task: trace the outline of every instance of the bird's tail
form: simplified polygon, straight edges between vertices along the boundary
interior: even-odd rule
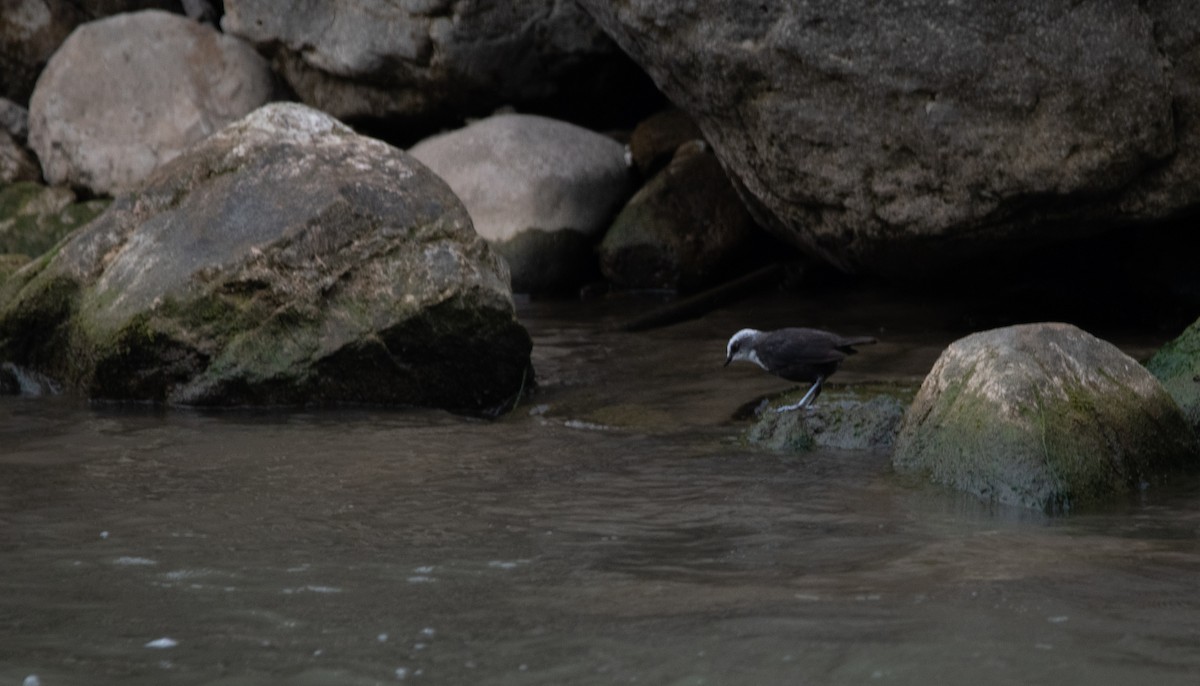
[[[858,353],[852,346],[865,345],[869,345],[877,343],[877,339],[869,336],[854,337],[841,339],[835,347],[840,351],[846,354],[850,355]]]

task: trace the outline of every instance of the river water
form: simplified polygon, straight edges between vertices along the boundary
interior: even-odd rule
[[[642,334],[616,333],[605,326],[630,309],[629,302],[524,304],[520,314],[534,336],[540,389],[512,414],[492,423],[428,411],[199,412],[90,404],[67,398],[0,398],[0,685],[13,684],[587,684],[1200,684],[1200,482],[1184,482],[1106,511],[1051,518],[1029,511],[991,506],[892,474],[886,454],[830,451],[781,456],[743,445],[737,407],[788,385],[746,365],[722,369],[725,339],[741,326],[814,325],[880,336],[881,343],[848,362],[834,382],[917,382],[962,325],[930,310],[871,297],[839,296],[814,303],[767,297],[684,324]],[[1153,349],[1163,335],[1134,333],[1117,342],[1136,356]]]

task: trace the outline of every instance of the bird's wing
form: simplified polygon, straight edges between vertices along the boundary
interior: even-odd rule
[[[829,332],[815,329],[791,328],[777,330],[764,335],[757,344],[757,348],[772,359],[788,360],[795,364],[818,364],[841,361],[847,356],[835,347],[843,338]]]

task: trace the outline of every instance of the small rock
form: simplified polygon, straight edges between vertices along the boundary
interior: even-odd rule
[[[893,444],[907,404],[896,396],[905,394],[899,389],[890,389],[877,393],[855,389],[845,390],[827,390],[809,409],[779,413],[773,408],[797,401],[807,389],[798,390],[766,405],[761,410],[755,422],[745,434],[747,442],[781,452],[802,452],[818,448],[870,451],[890,449]]]

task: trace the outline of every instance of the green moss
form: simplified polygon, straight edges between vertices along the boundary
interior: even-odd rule
[[[35,256],[44,253],[69,234],[88,223],[103,211],[110,203],[106,200],[94,200],[81,203],[74,202],[74,194],[67,189],[47,187],[32,183],[23,182],[0,188],[0,253],[17,253]]]

